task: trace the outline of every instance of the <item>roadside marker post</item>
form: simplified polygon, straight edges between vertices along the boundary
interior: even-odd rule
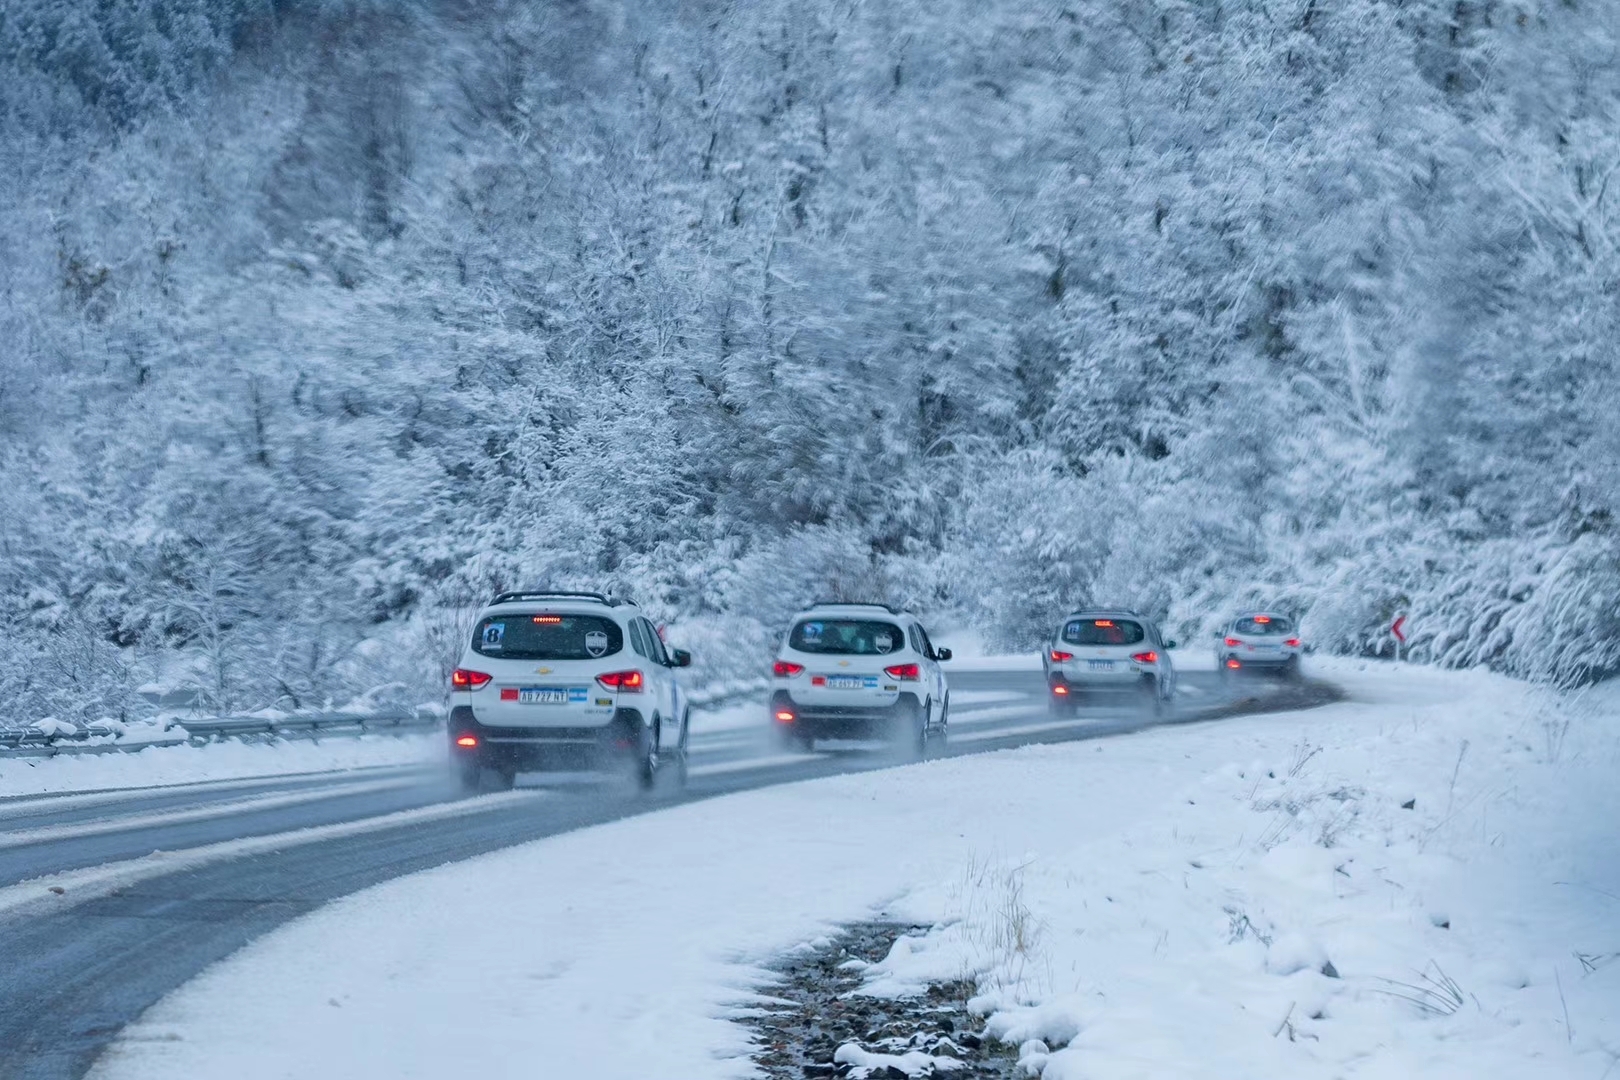
[[[1408,616],[1404,614],[1400,614],[1395,618],[1389,630],[1396,640],[1395,652],[1397,663],[1402,660],[1403,647],[1407,640],[1403,628]]]

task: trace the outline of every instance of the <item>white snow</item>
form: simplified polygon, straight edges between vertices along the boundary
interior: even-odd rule
[[[405,766],[440,762],[445,758],[444,737],[438,733],[334,737],[320,740],[286,739],[271,743],[230,740],[200,745],[147,746],[135,751],[94,754],[63,754],[49,758],[0,756],[0,797],[129,788],[389,766]]]
[[[1560,700],[1494,675],[1321,662],[1352,699],[1328,708],[1169,728],[1085,743],[1031,748],[748,792],[581,831],[402,879],[341,900],[262,939],[165,999],[128,1030],[94,1072],[97,1079],[458,1076],[735,1077],[749,1075],[747,1031],[733,1019],[770,992],[763,964],[849,921],[887,915],[934,926],[866,970],[867,993],[897,994],[973,974],[988,1029],[1049,1080],[1278,1077],[1507,1078],[1605,1075],[1620,1058],[1620,851],[1616,729],[1620,686]]]

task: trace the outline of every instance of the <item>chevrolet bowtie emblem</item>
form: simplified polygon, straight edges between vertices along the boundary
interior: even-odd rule
[[[548,667],[540,667],[536,669],[536,673],[544,675],[549,674],[553,671]]]

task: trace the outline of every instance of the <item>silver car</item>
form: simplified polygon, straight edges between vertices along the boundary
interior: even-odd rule
[[[1159,715],[1169,708],[1176,690],[1176,674],[1169,652],[1177,643],[1164,639],[1153,622],[1133,611],[1119,609],[1077,611],[1065,619],[1042,655],[1052,711],[1069,715],[1084,701],[1099,698],[1116,700],[1133,695],[1147,703]]]
[[[1300,675],[1300,657],[1304,646],[1295,621],[1286,615],[1267,611],[1251,611],[1239,615],[1215,634],[1219,640],[1216,651],[1219,669],[1226,678],[1246,670],[1269,671],[1294,679]]]

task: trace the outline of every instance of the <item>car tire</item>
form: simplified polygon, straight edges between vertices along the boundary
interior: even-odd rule
[[[660,760],[657,735],[660,725],[660,719],[655,715],[652,720],[650,729],[643,730],[635,768],[636,780],[640,789],[645,792],[653,790],[656,785],[660,768]]]
[[[1301,667],[1301,662],[1298,656],[1296,655],[1286,662],[1283,668],[1283,676],[1285,680],[1292,682],[1297,682],[1302,678]]]
[[[493,773],[495,780],[496,791],[511,791],[515,785],[516,773],[514,769],[495,769]]]
[[[932,699],[926,699],[915,715],[912,725],[913,756],[915,760],[926,760],[931,749],[932,733]]]
[[[482,790],[483,782],[483,767],[478,761],[460,763],[457,768],[459,786],[464,793],[475,794]]]

